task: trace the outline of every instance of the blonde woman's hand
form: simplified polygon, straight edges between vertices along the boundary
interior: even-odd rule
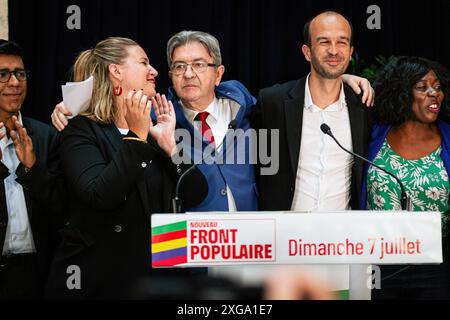
[[[124,116],[127,123],[129,129],[137,135],[140,139],[147,140],[148,135],[150,127],[151,121],[149,121],[150,117],[151,104],[149,100],[147,95],[144,94],[142,90],[137,91],[130,91],[124,98],[124,106],[125,112]]]
[[[165,152],[168,156],[172,156],[176,151],[175,131],[176,123],[176,117],[174,109],[172,102],[167,100],[166,96],[158,94],[152,98],[152,104],[155,112],[157,123],[156,125],[151,124],[149,133],[155,140],[158,144]]]
[[[53,124],[56,129],[60,132],[64,130],[68,123],[67,117],[72,116],[72,114],[67,108],[62,101],[61,103],[57,104],[54,109],[51,115],[52,124]]]

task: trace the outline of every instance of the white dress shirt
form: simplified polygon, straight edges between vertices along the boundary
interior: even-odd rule
[[[339,148],[333,139],[327,135],[323,134],[320,128],[321,124],[327,123],[335,136],[347,150],[353,150],[349,116],[344,91],[342,86],[339,100],[324,109],[317,107],[312,100],[307,77],[305,89],[305,103],[304,107],[301,145],[292,210],[297,211],[311,211],[348,210],[350,201],[351,177],[351,170],[353,163],[353,157]]]
[[[218,152],[222,147],[220,146],[228,130],[229,123],[235,118],[241,106],[236,102],[230,99],[222,98],[215,98],[211,103],[204,111],[208,112],[210,116],[205,120],[210,127],[214,138],[215,145],[219,147]],[[194,127],[197,130],[201,133],[201,121],[194,120],[199,112],[186,108],[181,101],[180,101],[184,114],[187,119]],[[233,212],[237,211],[235,200],[229,187],[227,184],[227,196],[229,212]]]
[[[20,163],[15,152],[14,145],[12,139],[5,136],[0,142],[2,157],[1,161],[8,168],[10,175],[4,179],[4,184],[8,215],[8,223],[2,255],[15,254],[31,253],[36,251],[30,224],[23,190],[22,186],[16,182],[17,176],[15,172]],[[18,120],[22,125],[22,119],[19,112]],[[5,126],[0,130],[4,133]]]
[[[353,157],[341,150],[331,138],[323,133],[320,128],[321,124],[327,123],[335,136],[346,149],[353,151],[350,122],[344,91],[342,85],[339,100],[323,109],[314,104],[309,88],[309,75],[305,87],[305,96],[303,118],[301,145],[292,210],[297,211],[311,211],[315,212],[328,211],[340,211],[349,209],[351,178],[351,170],[353,163]],[[304,268],[329,284],[334,290],[344,290],[350,288],[350,265],[315,265],[306,267]]]

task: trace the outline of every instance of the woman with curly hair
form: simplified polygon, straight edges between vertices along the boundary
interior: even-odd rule
[[[450,126],[441,119],[446,119],[449,112],[449,83],[448,72],[439,63],[416,57],[399,57],[392,60],[379,74],[374,84],[376,95],[374,114],[375,122],[369,147],[369,159],[391,172],[401,179],[408,197],[412,200],[412,211],[437,211],[442,213],[443,221],[443,233],[444,265],[424,265],[382,266],[381,271],[381,290],[372,291],[372,299],[450,299],[450,274],[447,262],[447,243],[450,185],[448,175],[450,168]],[[401,190],[397,182],[380,170],[366,166],[361,205],[369,210],[401,210]]]

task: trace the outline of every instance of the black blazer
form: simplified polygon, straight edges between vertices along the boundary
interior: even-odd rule
[[[298,164],[299,160],[304,104],[306,77],[300,80],[294,81],[261,90],[252,120],[252,124],[255,129],[280,129],[279,154],[279,171],[273,176],[263,176],[257,172],[260,195],[259,199],[260,210],[273,211],[283,210],[284,211],[291,210],[295,187]],[[370,127],[367,108],[362,104],[360,98],[356,96],[350,87],[343,85],[347,102],[352,133],[353,151],[363,156],[367,156],[367,150]],[[350,202],[352,209],[360,209],[360,194],[363,171],[363,164],[356,159],[352,169],[351,192]]]
[[[56,230],[65,223],[64,207],[66,200],[65,186],[59,166],[59,135],[57,131],[48,125],[26,117],[22,117],[24,126],[33,143],[33,148],[38,162],[26,173],[21,163],[16,170],[17,181],[23,188],[30,224],[37,253],[40,278],[44,284],[50,263],[57,246],[58,240]],[[1,180],[0,187],[0,250],[3,250],[8,220],[7,206],[3,181],[10,173],[4,164],[0,161],[0,176]]]
[[[151,214],[169,212],[175,182],[181,172],[150,138],[147,144],[137,141],[123,141],[120,133],[114,125],[102,125],[82,116],[70,120],[62,135],[61,159],[64,173],[72,197],[69,208],[70,221],[62,231],[62,245],[58,250],[53,263],[47,289],[47,298],[126,298],[131,296],[131,290],[139,280],[149,275],[151,270]],[[187,207],[204,198],[207,192],[206,182],[200,172],[195,172],[186,179],[194,179],[197,187],[193,195],[182,189],[182,196]],[[67,268],[74,265],[81,269],[81,290],[68,290],[66,283],[69,276]],[[205,191],[202,198],[200,189]],[[131,131],[128,136],[136,136]]]

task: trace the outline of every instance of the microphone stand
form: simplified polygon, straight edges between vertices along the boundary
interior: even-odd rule
[[[325,123],[320,126],[323,133],[331,137],[341,149],[363,161],[367,163],[384,172],[394,178],[399,185],[401,189],[401,206],[402,210],[412,211],[412,201],[408,198],[404,188],[404,186],[400,179],[395,175],[387,170],[379,166],[365,158],[355,153],[348,150],[342,146],[332,133],[330,127]]]
[[[191,167],[184,172],[179,178],[176,185],[175,192],[175,196],[172,200],[172,205],[173,213],[178,214],[176,213],[181,213],[181,200],[179,196],[179,192],[181,184],[181,183],[185,177],[186,176],[196,168],[198,164],[194,163]],[[237,125],[237,121],[236,120],[232,120],[229,124],[228,126],[228,130],[235,130]],[[214,157],[218,149],[220,149],[226,140],[226,134],[225,137],[217,148],[215,148],[214,155]],[[212,153],[208,155],[207,156],[204,160],[209,159],[212,155]]]

